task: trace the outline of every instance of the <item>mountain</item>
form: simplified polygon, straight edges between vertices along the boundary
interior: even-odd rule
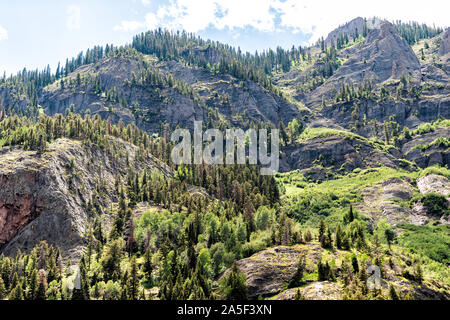
[[[321,86],[312,93],[311,98],[316,100],[316,104],[321,102],[316,99],[325,96],[326,99],[330,97],[332,89],[339,90],[340,86],[345,83],[361,83],[367,80],[374,79],[376,83],[380,83],[390,80],[399,80],[401,75],[410,75],[415,80],[420,80],[420,65],[418,59],[406,41],[400,37],[392,24],[388,22],[381,22],[378,28],[374,28],[367,34],[367,38],[362,42],[344,51],[342,54],[347,56],[345,63]]]
[[[16,147],[3,147],[0,154],[0,179],[2,187],[0,194],[0,245],[4,254],[11,255],[19,251],[31,251],[42,239],[61,249],[64,256],[79,257],[86,246],[86,236],[89,220],[96,216],[100,219],[105,216],[113,201],[118,202],[114,183],[117,179],[126,177],[129,165],[133,163],[133,168],[140,171],[145,168],[151,172],[158,172],[169,177],[173,174],[170,169],[159,160],[150,155],[140,160],[137,146],[119,138],[109,138],[106,142],[110,147],[91,146],[76,140],[61,138],[48,145],[44,157],[38,151],[26,152]],[[108,228],[110,223],[108,217],[104,222]],[[93,204],[98,210],[90,208]]]
[[[423,25],[359,17],[337,28],[313,46],[270,49],[253,55],[215,41],[207,41],[186,32],[150,31],[135,36],[130,45],[95,47],[66,62],[53,73],[48,68],[41,71],[21,71],[15,76],[0,79],[0,299],[36,299],[37,291],[30,285],[34,280],[45,289],[40,298],[67,299],[81,295],[86,299],[213,299],[217,298],[318,299],[448,299],[450,156],[449,31]],[[280,128],[280,171],[274,176],[263,176],[256,165],[176,165],[169,160],[174,145],[168,137],[177,128],[193,129],[193,120],[202,120],[205,128]],[[79,265],[82,288],[80,292],[67,289],[72,265]],[[375,266],[381,269],[381,288],[374,290],[367,287],[368,269]]]

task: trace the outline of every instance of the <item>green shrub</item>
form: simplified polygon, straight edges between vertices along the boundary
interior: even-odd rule
[[[448,202],[445,196],[435,193],[431,192],[423,196],[421,200],[424,205],[427,209],[429,213],[430,214],[436,216],[448,215],[449,211],[448,206]]]

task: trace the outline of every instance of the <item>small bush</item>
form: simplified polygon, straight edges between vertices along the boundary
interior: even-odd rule
[[[449,212],[448,207],[448,202],[445,196],[435,193],[428,193],[422,197],[422,202],[427,209],[430,214],[435,216],[439,216],[439,217],[445,214],[446,216]]]

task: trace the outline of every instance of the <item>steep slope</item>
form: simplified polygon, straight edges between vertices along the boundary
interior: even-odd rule
[[[335,173],[341,173],[350,172],[357,168],[365,168],[381,166],[382,165],[395,168],[398,167],[398,160],[392,155],[379,149],[376,145],[361,137],[342,131],[338,131],[328,130],[324,128],[318,128],[317,131],[311,130],[312,134],[310,138],[300,141],[296,144],[288,146],[285,151],[288,168],[295,169],[312,169],[304,171],[309,176],[319,174],[316,178],[324,179],[325,177],[320,174],[321,170],[317,170],[317,166],[327,168],[330,177]],[[316,137],[314,137],[314,132],[317,132]]]
[[[300,110],[298,105],[289,102],[285,99],[275,95],[251,81],[241,81],[228,74],[216,74],[202,68],[191,67],[177,61],[160,61],[153,57],[131,52],[115,57],[108,57],[96,63],[80,67],[62,81],[67,84],[61,87],[61,81],[54,83],[44,89],[39,99],[40,104],[48,114],[62,113],[73,104],[75,112],[84,113],[89,109],[92,114],[99,114],[105,119],[110,116],[114,123],[121,118],[127,123],[135,123],[141,128],[150,132],[159,132],[160,124],[167,123],[173,128],[178,125],[191,128],[194,120],[202,120],[207,123],[220,121],[243,127],[247,126],[252,122],[263,122],[277,125],[279,121],[288,122],[301,114],[310,114],[306,108]]]
[[[148,168],[170,175],[169,171],[157,160],[150,156],[145,159],[135,159],[137,147],[129,143],[112,137],[110,143],[116,150],[116,155],[95,146],[87,146],[78,141],[62,138],[52,143],[44,154],[40,154],[35,151],[24,151],[18,147],[3,147],[0,152],[0,226],[0,242],[2,254],[12,255],[19,250],[28,251],[42,240],[61,248],[63,256],[79,257],[86,244],[85,234],[88,222],[91,217],[88,208],[88,203],[92,200],[104,208],[110,207],[112,202],[117,202],[114,189],[114,182],[116,178],[125,176],[128,169],[128,163],[133,163],[136,169]],[[111,218],[105,211],[99,212],[107,224]]]
[[[450,28],[447,28],[446,30],[441,37],[442,40],[441,41],[439,49],[439,54],[442,56],[447,55],[450,51]]]
[[[356,252],[351,253],[340,250],[331,251],[321,248],[320,244],[314,241],[305,244],[290,246],[281,246],[269,248],[247,258],[238,261],[237,264],[240,270],[245,275],[249,298],[256,299],[261,296],[272,299],[294,300],[298,289],[302,297],[309,300],[339,300],[344,299],[346,286],[341,276],[345,278],[344,264],[351,261],[352,254],[358,259],[362,269],[370,260],[363,262],[364,254]],[[448,294],[448,284],[432,281],[427,281],[422,284],[402,278],[402,269],[407,269],[406,265],[401,266],[400,262],[396,262],[394,267],[387,263],[383,264],[383,277],[381,281],[381,293],[387,297],[389,285],[394,285],[404,297],[409,294],[416,299],[424,299],[445,300],[450,298]],[[304,285],[298,288],[286,289],[286,285],[293,277],[297,269],[298,261],[302,255],[306,257],[306,264],[304,270]],[[320,261],[333,261],[333,269],[335,273],[336,280],[323,281],[317,280],[317,265]],[[403,259],[407,262],[410,258],[401,252],[392,252],[393,260]],[[371,298],[367,294],[366,299]]]
[[[373,79],[377,82],[383,82],[389,79],[398,79],[403,75],[410,75],[415,79],[420,79],[420,65],[416,56],[406,41],[400,37],[392,24],[386,21],[380,24],[379,28],[372,29],[368,34],[365,41],[344,51],[348,56],[348,60],[338,69],[336,73],[327,80],[324,85],[313,91],[308,101],[307,105],[313,105],[321,102],[322,97],[330,98],[333,90],[338,90],[345,83],[361,83],[365,80]]]
[[[435,217],[428,212],[421,201],[416,202],[412,205],[409,205],[414,194],[426,194],[431,190],[448,198],[450,183],[446,177],[432,174],[416,179],[417,188],[413,186],[410,179],[403,180],[398,178],[394,178],[388,179],[362,190],[363,201],[357,204],[356,208],[373,219],[374,226],[379,220],[384,219],[392,225],[403,223],[407,223],[417,225],[425,225],[431,221],[438,221],[443,224],[449,224],[449,216],[444,214],[440,217]]]
[[[379,28],[382,21],[378,18],[374,17],[375,18],[365,19],[361,17],[358,17],[331,31],[328,35],[324,41],[329,46],[334,45],[336,46],[337,41],[338,37],[346,35],[350,38],[353,38],[358,35],[363,35],[364,31],[368,32],[369,30]],[[367,28],[367,30],[364,29]]]

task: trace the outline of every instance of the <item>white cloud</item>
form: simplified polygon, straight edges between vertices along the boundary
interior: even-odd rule
[[[197,32],[206,28],[212,26],[220,30],[227,28],[232,29],[250,26],[262,31],[273,31],[275,14],[270,10],[273,0],[248,0],[244,1],[240,0],[199,0],[195,1],[191,0],[172,0],[169,5],[164,5],[159,7],[156,14],[160,24],[164,27],[171,29],[183,29],[189,32]]]
[[[422,0],[395,1],[389,0],[368,1],[352,0],[330,1],[300,0],[287,0],[283,2],[279,1],[274,1],[274,6],[280,14],[281,19],[280,26],[299,29],[303,32],[312,33],[311,41],[316,41],[320,36],[325,36],[331,31],[340,25],[350,20],[359,16],[369,18],[375,16],[391,21],[395,20],[424,22],[431,25],[434,23],[441,26],[447,25],[448,21],[447,13],[450,9],[448,2],[437,0],[428,0],[425,7]]]
[[[66,24],[67,28],[71,30],[75,30],[80,29],[81,25],[81,10],[79,6],[74,5],[70,5],[67,9],[66,14],[67,12],[67,17]]]
[[[120,31],[131,32],[142,29],[152,30],[158,27],[159,20],[157,16],[153,13],[148,13],[145,17],[145,21],[141,22],[139,21],[121,21],[121,23],[113,28],[115,32],[116,31]]]
[[[448,24],[448,13],[450,9],[450,2],[439,0],[427,0],[427,6],[423,5],[422,0],[395,1],[389,0],[368,1],[354,0],[257,0],[171,0],[168,4],[159,5],[156,11],[147,14],[145,20],[141,22],[133,21],[124,21],[114,30],[129,30],[141,28],[153,29],[159,26],[165,28],[176,30],[184,29],[189,32],[198,32],[211,26],[220,30],[227,29],[232,30],[240,28],[252,27],[263,32],[289,32],[296,33],[301,32],[311,35],[310,42],[316,41],[320,36],[325,36],[336,27],[358,16],[370,18],[376,16],[390,20],[417,21],[423,23],[445,26]],[[145,2],[149,0],[141,0]]]
[[[216,2],[219,9],[220,8],[224,15],[216,21],[215,26],[220,29],[229,28],[229,29],[240,28],[245,28],[247,25],[261,31],[275,31],[275,13],[271,9],[273,1],[271,0],[252,0],[248,1],[236,0],[221,0]]]
[[[154,13],[147,13],[145,19],[145,25],[146,29],[151,30],[157,28],[158,26],[159,21],[157,17]]]
[[[115,31],[134,31],[143,27],[144,24],[138,21],[122,21],[120,25],[116,25],[114,28]]]
[[[141,3],[145,6],[149,5],[150,4],[150,0],[141,0]]]
[[[0,25],[0,41],[3,40],[7,40],[8,38],[8,32],[5,28]]]

